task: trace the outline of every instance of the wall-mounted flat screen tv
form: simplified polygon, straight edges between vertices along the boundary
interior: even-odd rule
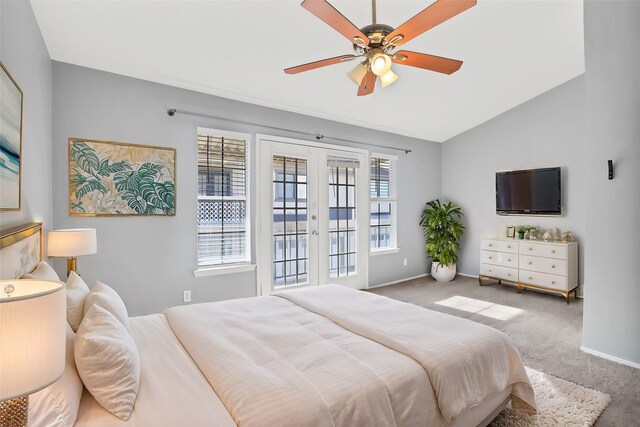
[[[527,170],[519,170],[496,173],[496,212],[501,215],[562,215],[561,182],[561,167]]]

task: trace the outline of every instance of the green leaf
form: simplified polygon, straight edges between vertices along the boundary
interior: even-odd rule
[[[129,191],[125,191],[121,196],[127,203],[132,209],[138,213],[145,213],[146,204],[142,198],[134,193]]]
[[[155,187],[156,194],[161,201],[163,206],[163,213],[173,213],[175,208],[175,188],[173,182],[166,182],[164,183],[155,183],[154,189]]]
[[[97,173],[101,176],[108,176],[114,173],[128,170],[132,169],[130,165],[124,160],[110,164],[109,163],[109,159],[105,158],[100,163]]]
[[[72,211],[81,212],[81,213],[85,213],[85,209],[84,209],[82,201],[78,200],[77,201],[73,201],[71,204],[71,207]]]
[[[140,176],[138,175],[136,171],[124,171],[118,172],[114,175],[114,181],[117,191],[133,191],[137,189],[140,180]]]
[[[71,183],[76,187],[78,187],[85,183],[88,180],[85,176],[78,172],[74,173],[70,178]]]
[[[98,170],[100,162],[94,150],[85,143],[80,141],[72,142],[71,153],[72,159],[77,166],[86,173],[92,175]]]
[[[107,190],[99,181],[95,180],[89,180],[83,186],[76,189],[76,198],[80,198],[89,193],[95,190],[97,190],[104,194]]]

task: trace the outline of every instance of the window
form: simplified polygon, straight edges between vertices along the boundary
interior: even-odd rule
[[[198,178],[198,214],[197,247],[198,267],[212,266],[250,261],[248,189],[248,148],[249,136],[213,130],[198,128],[197,156]]]
[[[394,178],[396,158],[392,156],[372,154],[370,162],[370,195],[371,199],[370,210],[370,248],[372,251],[396,248],[396,199]]]

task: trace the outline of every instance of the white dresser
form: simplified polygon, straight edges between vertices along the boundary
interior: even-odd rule
[[[537,240],[525,240],[501,238],[482,238],[481,243],[480,267],[479,284],[483,284],[482,279],[489,279],[509,282],[516,285],[519,293],[525,288],[532,288],[560,294],[564,296],[568,305],[570,295],[573,291],[575,297],[578,285],[578,242],[567,243]]]

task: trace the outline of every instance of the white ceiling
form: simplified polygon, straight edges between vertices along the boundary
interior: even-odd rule
[[[583,5],[582,0],[479,0],[476,6],[404,45],[404,49],[464,60],[461,70],[449,76],[405,66],[393,66],[399,78],[395,84],[384,89],[378,86],[372,96],[356,97],[357,88],[346,75],[356,62],[348,62],[296,75],[284,75],[283,68],[351,52],[350,42],[300,6],[300,0],[260,1],[113,1],[82,1],[31,0],[32,5],[52,59],[257,104],[434,141],[442,142],[483,122],[584,72]],[[378,0],[378,21],[396,27],[430,4],[432,0],[410,1]],[[370,1],[330,0],[333,5],[359,27],[371,23]]]

